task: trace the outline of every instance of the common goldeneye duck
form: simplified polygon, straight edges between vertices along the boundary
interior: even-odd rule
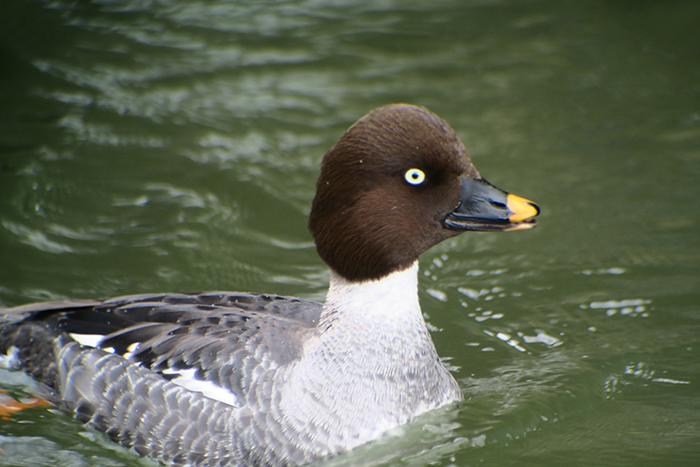
[[[417,286],[418,256],[435,244],[464,231],[520,230],[534,227],[539,208],[533,203],[500,190],[481,178],[451,126],[425,108],[402,104],[378,108],[357,121],[324,156],[309,223],[318,251],[332,272],[325,304],[300,299],[247,293],[217,292],[126,296],[112,299],[34,304],[1,311],[0,352],[4,366],[28,372],[43,384],[46,399],[140,453],[167,464],[200,466],[219,465],[299,465],[346,451],[377,438],[389,429],[409,422],[419,414],[462,399],[458,384],[439,360],[418,303]]]

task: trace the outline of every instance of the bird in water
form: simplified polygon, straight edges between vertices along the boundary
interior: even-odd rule
[[[496,188],[479,175],[459,138],[448,124],[425,108],[402,103],[375,109],[356,122],[324,156],[308,223],[320,256],[331,271],[326,303],[273,295],[232,292],[177,293],[136,295],[100,300],[82,300],[33,304],[0,311],[0,351],[2,366],[27,372],[41,383],[42,398],[71,413],[91,427],[163,464],[197,466],[296,466],[344,452],[382,436],[388,430],[407,423],[422,413],[463,399],[461,390],[438,356],[417,301],[418,256],[439,242],[466,231],[507,231],[533,228],[539,209],[534,203]]]

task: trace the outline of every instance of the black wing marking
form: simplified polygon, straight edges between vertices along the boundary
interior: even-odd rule
[[[158,373],[166,379],[174,378],[173,370],[195,369],[195,378],[213,383],[234,393],[237,399],[246,398],[246,389],[252,386],[253,369],[260,365],[267,367],[284,365],[300,356],[301,346],[299,334],[314,327],[320,315],[321,305],[312,301],[277,296],[245,293],[208,292],[192,294],[152,294],[127,296],[101,301],[83,301],[50,303],[21,307],[7,311],[4,318],[17,324],[43,323],[42,330],[55,338],[59,334],[104,335],[98,347],[123,356],[133,362]],[[31,373],[43,380],[42,371],[55,371],[40,368]]]

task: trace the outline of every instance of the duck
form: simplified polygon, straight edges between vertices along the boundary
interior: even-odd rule
[[[0,310],[0,364],[5,368],[25,372],[40,382],[41,397],[118,442],[164,465],[209,466],[298,466],[346,452],[371,441],[429,411],[464,400],[459,385],[438,356],[421,311],[418,296],[418,256],[434,245],[467,231],[513,231],[534,228],[540,209],[535,203],[502,190],[487,182],[474,167],[461,140],[449,124],[426,108],[408,104],[391,104],[373,110],[353,124],[323,157],[308,223],[319,255],[331,270],[326,302],[258,293],[218,292],[142,294],[99,300],[77,300],[32,304]]]

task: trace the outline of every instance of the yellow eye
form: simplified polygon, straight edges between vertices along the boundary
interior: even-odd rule
[[[405,175],[405,179],[409,184],[414,185],[419,185],[424,182],[425,178],[426,178],[425,174],[421,169],[413,168],[406,171]]]

